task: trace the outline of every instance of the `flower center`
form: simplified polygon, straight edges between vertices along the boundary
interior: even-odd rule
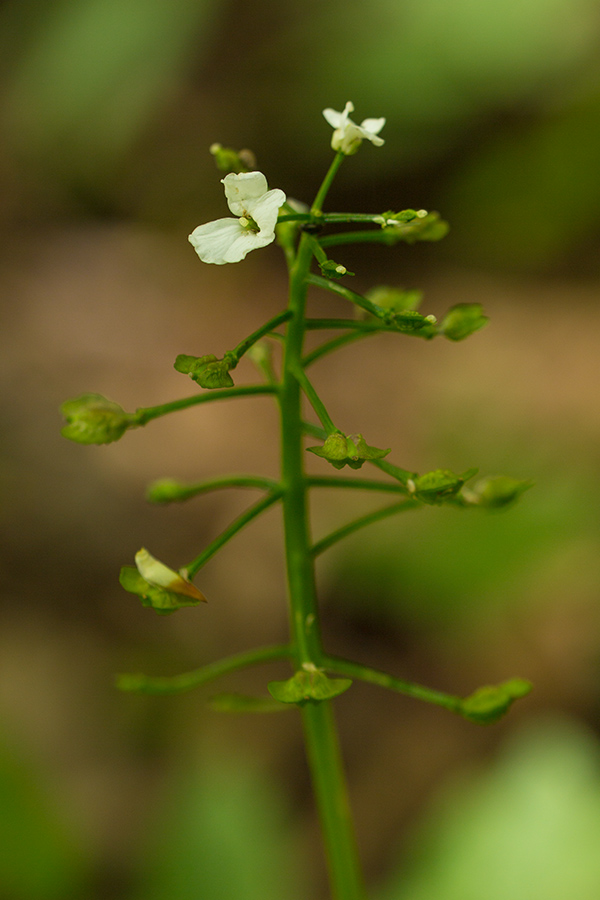
[[[246,230],[251,232],[256,233],[260,232],[260,227],[252,217],[246,212],[245,212],[243,216],[239,218],[240,225]]]

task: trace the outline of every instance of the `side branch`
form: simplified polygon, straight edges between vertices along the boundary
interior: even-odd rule
[[[147,676],[143,674],[122,674],[117,677],[117,687],[123,691],[147,694],[173,694],[186,691],[214,680],[229,673],[247,667],[290,657],[291,653],[289,645],[276,645],[268,647],[259,648],[225,658],[192,671],[173,676]]]
[[[264,490],[272,493],[279,489],[279,484],[275,480],[261,476],[243,475],[230,475],[190,484],[181,483],[169,478],[157,480],[150,485],[145,496],[152,503],[166,503],[183,501],[208,492],[234,487]]]
[[[199,394],[153,407],[137,409],[133,416],[136,425],[141,426],[154,419],[170,413],[198,405],[224,399],[260,395],[272,395],[278,393],[278,388],[274,385],[251,385],[220,389],[212,392]]]
[[[212,556],[237,533],[251,521],[265,511],[276,502],[281,499],[282,491],[278,490],[273,492],[249,508],[236,519],[189,564],[185,569],[187,577],[191,579]]]
[[[323,658],[324,667],[335,673],[354,678],[389,689],[393,691],[443,707],[453,712],[459,712],[463,702],[460,697],[444,693],[403,679],[397,678],[375,669],[335,656]]]
[[[334,544],[353,533],[369,525],[400,512],[410,509],[415,509],[421,506],[419,502],[412,499],[407,499],[384,508],[365,515],[341,527],[313,545],[311,549],[311,554],[315,557],[319,555],[328,549]]]

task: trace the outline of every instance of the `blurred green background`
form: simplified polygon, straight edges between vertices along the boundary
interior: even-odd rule
[[[59,402],[88,390],[101,392],[131,410],[192,392],[171,366],[177,353],[220,355],[282,307],[285,285],[282,261],[273,247],[231,268],[202,266],[185,239],[196,224],[225,214],[221,185],[207,149],[213,141],[254,150],[271,186],[309,202],[332,155],[322,108],[354,101],[357,118],[387,116],[384,148],[363,147],[343,168],[329,198],[332,208],[375,212],[408,207],[438,209],[453,227],[441,245],[343,250],[358,291],[379,283],[424,289],[426,315],[460,302],[482,302],[492,325],[458,345],[386,335],[323,360],[313,373],[336,423],[382,447],[392,446],[395,463],[422,472],[439,467],[532,479],[537,484],[512,511],[488,516],[435,507],[361,532],[320,559],[319,575],[329,649],[456,694],[516,675],[533,679],[536,691],[500,725],[482,729],[420,704],[356,684],[337,704],[362,854],[375,900],[595,900],[600,894],[600,639],[599,470],[600,4],[595,0],[420,0],[388,0],[242,4],[217,0],[14,0],[0,5],[0,141],[2,338],[0,733],[0,900],[193,900],[326,898],[327,890],[297,716],[227,717],[205,707],[210,691],[168,699],[118,695],[112,684],[116,671],[175,673],[286,634],[280,522],[272,511],[210,561],[199,580],[210,606],[162,620],[118,587],[117,574],[142,544],[175,567],[188,561],[248,503],[248,496],[214,494],[175,508],[150,508],[142,497],[147,482],[166,475],[197,480],[228,471],[276,472],[277,420],[267,399],[209,407],[153,423],[114,446],[82,448],[59,437]],[[317,538],[371,501],[321,493],[312,504]],[[226,687],[260,692],[283,669],[274,667],[233,679]],[[315,295],[312,311],[343,316],[343,305]],[[255,377],[244,362],[238,381]]]

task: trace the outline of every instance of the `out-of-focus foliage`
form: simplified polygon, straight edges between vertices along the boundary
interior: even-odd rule
[[[168,803],[150,829],[152,836],[142,868],[139,900],[209,900],[269,900],[281,897],[287,900],[298,900],[311,894],[301,875],[288,824],[275,783],[256,773],[246,759],[228,753],[203,756],[199,764],[179,773],[177,783],[173,784]]]
[[[68,900],[84,896],[91,869],[86,863],[84,847],[79,845],[73,827],[69,830],[63,810],[58,809],[58,799],[45,783],[43,774],[21,758],[17,759],[8,748],[3,746],[0,750],[0,896],[12,900]]]
[[[471,0],[371,1],[367,17],[362,0],[333,0],[326,4],[283,4],[262,0],[246,8],[223,0],[93,0],[84,4],[73,0],[15,0],[0,11],[0,47],[3,57],[4,98],[0,110],[10,194],[19,182],[32,206],[78,202],[84,211],[124,212],[152,220],[190,224],[212,167],[201,153],[217,140],[253,148],[274,179],[286,178],[286,187],[303,195],[329,153],[328,124],[319,118],[321,108],[353,100],[359,116],[386,115],[385,143],[374,167],[369,153],[360,154],[335,190],[395,199],[440,207],[453,224],[453,236],[438,258],[530,269],[561,263],[600,224],[596,164],[600,142],[600,109],[596,50],[600,33],[596,0],[510,0],[498,5]]]
[[[600,750],[597,739],[570,721],[553,720],[531,726],[513,739],[488,773],[466,771],[461,779],[455,779],[437,799],[405,850],[405,862],[390,886],[379,895],[379,900],[431,900],[436,897],[452,900],[529,900],[540,898],[547,900],[594,900],[600,893]]]

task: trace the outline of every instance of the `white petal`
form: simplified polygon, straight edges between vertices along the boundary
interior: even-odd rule
[[[268,189],[266,177],[260,172],[256,171],[247,173],[231,174],[222,179],[229,208],[234,215],[242,216],[246,210],[248,201],[257,199],[266,193]]]
[[[247,254],[253,250],[261,248],[268,245],[275,239],[275,235],[274,231],[263,231],[256,233],[242,229],[243,233],[239,235],[233,243],[229,247],[224,256],[224,262],[229,263],[239,262],[245,258]]]
[[[327,108],[322,111],[322,113],[328,123],[335,129],[339,128],[339,124],[343,114],[331,108]]]
[[[241,256],[234,260],[227,258],[231,247],[235,244],[238,238],[250,234],[241,225],[237,219],[223,218],[198,226],[189,236],[189,240],[198,255],[203,262],[220,265],[245,258]]]
[[[281,189],[273,189],[265,194],[257,200],[252,201],[248,201],[247,210],[254,219],[259,227],[261,235],[264,232],[272,233],[277,222],[278,210],[286,200],[286,195]]]
[[[375,118],[366,119],[361,123],[360,127],[367,132],[377,135],[381,130],[384,126],[386,121],[385,117],[374,119]]]

